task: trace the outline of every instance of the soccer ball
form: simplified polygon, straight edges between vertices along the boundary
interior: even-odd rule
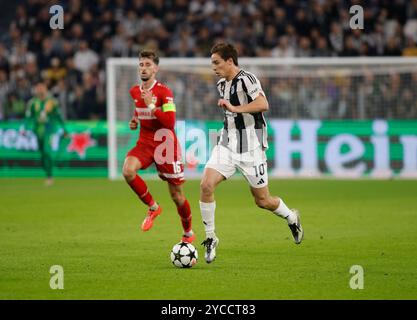
[[[198,257],[198,253],[196,249],[192,244],[184,242],[181,242],[174,245],[170,254],[171,261],[174,265],[175,266],[179,268],[189,268],[193,266],[197,263]]]

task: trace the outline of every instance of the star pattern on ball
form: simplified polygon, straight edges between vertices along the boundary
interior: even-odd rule
[[[195,248],[192,244],[185,242],[180,242],[174,246],[171,252],[171,260],[173,264],[177,267],[184,268],[190,268],[196,264],[197,258],[197,253]],[[185,257],[185,261],[189,261],[187,262],[183,262]]]

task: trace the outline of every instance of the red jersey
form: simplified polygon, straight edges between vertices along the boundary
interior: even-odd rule
[[[156,107],[152,114],[152,110],[147,107],[141,96],[142,88],[138,85],[133,86],[130,90],[131,96],[135,104],[134,116],[140,121],[140,131],[139,140],[154,140],[154,135],[156,131],[163,128],[171,130],[175,136],[174,128],[176,119],[175,114],[175,105],[173,99],[173,93],[167,86],[155,80],[154,84],[151,86],[150,90],[153,95],[153,102]]]
[[[154,162],[161,178],[172,184],[177,185],[184,183],[184,168],[181,155],[181,148],[174,130],[176,117],[175,116],[176,111],[172,92],[168,87],[158,82],[156,80],[150,89],[153,95],[152,101],[155,105],[154,111],[148,108],[141,96],[141,87],[136,85],[131,88],[130,92],[135,104],[134,116],[140,121],[140,135],[135,147],[128,152],[126,156],[133,156],[139,159],[142,165],[141,169],[145,169]]]

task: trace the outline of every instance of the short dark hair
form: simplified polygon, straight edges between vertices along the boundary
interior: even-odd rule
[[[219,55],[225,61],[231,58],[236,66],[238,66],[238,53],[236,49],[232,44],[228,43],[218,43],[213,46],[211,50],[211,54],[215,53]]]
[[[144,58],[148,58],[152,60],[156,65],[159,65],[159,57],[155,51],[151,50],[142,50],[139,54],[139,59]]]

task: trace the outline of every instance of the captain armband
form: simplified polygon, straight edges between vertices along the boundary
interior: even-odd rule
[[[162,111],[165,112],[170,112],[168,111],[176,112],[176,107],[174,103],[167,103],[162,105]]]

